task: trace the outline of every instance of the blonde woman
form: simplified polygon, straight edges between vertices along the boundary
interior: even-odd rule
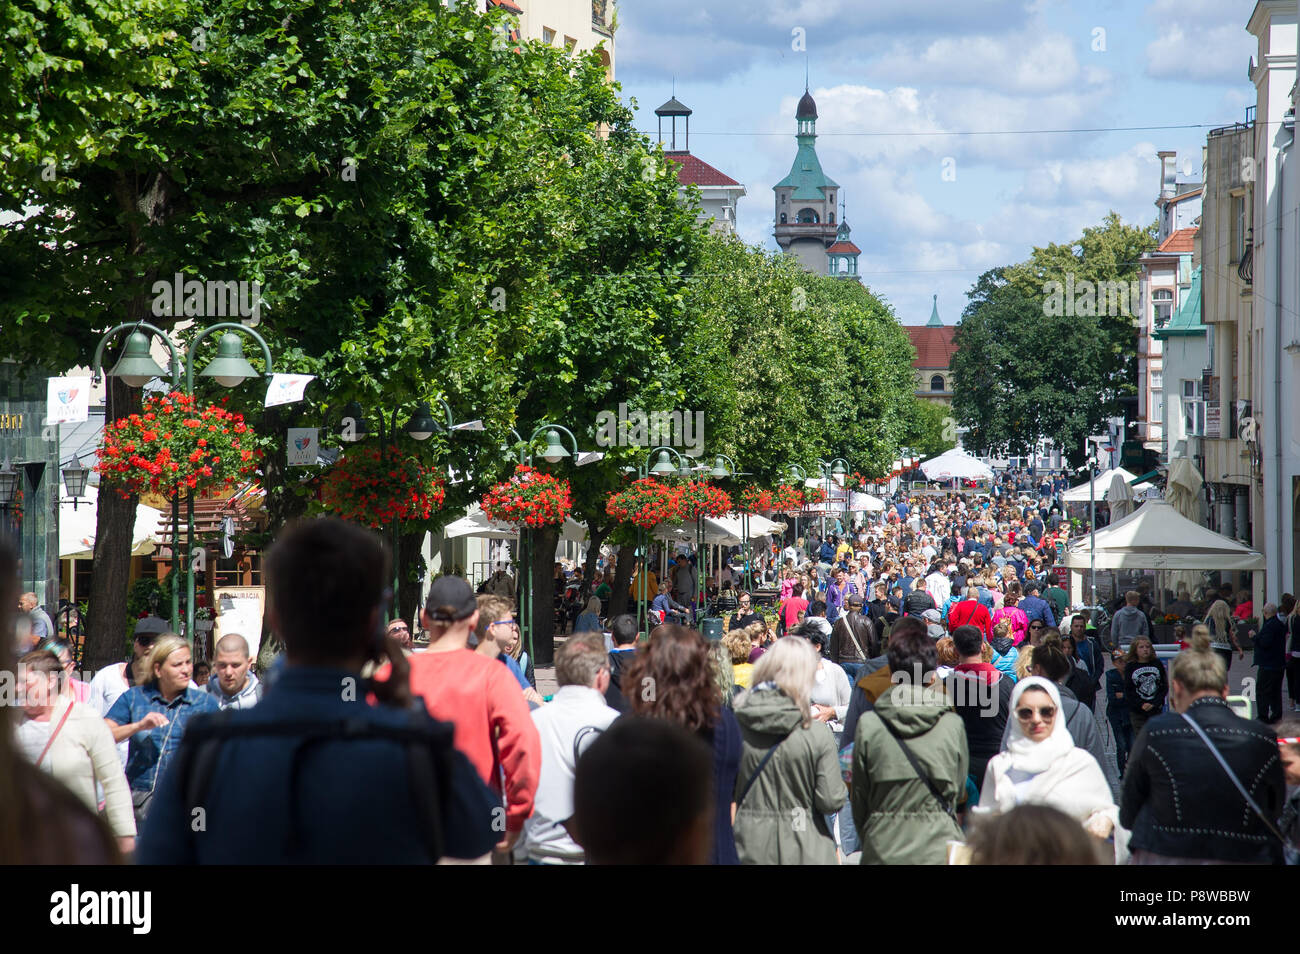
[[[221,711],[216,696],[191,686],[192,658],[188,643],[175,633],[167,633],[158,639],[148,659],[149,681],[143,685],[133,686],[120,696],[104,718],[116,742],[130,739],[126,772],[138,825],[144,820],[158,780],[179,749],[186,724],[191,717],[200,713]]]
[[[840,811],[847,796],[832,732],[828,726],[812,718],[810,697],[818,662],[817,653],[806,639],[790,636],[779,639],[754,667],[754,686],[735,711],[744,741],[735,792],[736,812],[734,826],[736,847],[742,864],[837,864],[836,844],[827,827],[824,816]]]
[[[731,630],[723,636],[721,642],[729,654],[733,683],[744,689],[749,689],[751,676],[754,667],[749,661],[749,656],[753,648],[753,638],[762,631],[762,624],[753,624],[738,630]]]
[[[1226,601],[1219,599],[1210,606],[1204,624],[1208,627],[1211,638],[1211,648],[1223,659],[1225,671],[1230,670],[1234,648],[1238,652],[1239,658],[1244,658],[1244,653],[1236,636],[1236,629],[1231,610]]]
[[[17,727],[17,740],[31,762],[39,769],[65,785],[93,812],[97,810],[96,782],[104,788],[106,806],[105,817],[124,854],[133,851],[136,828],[130,791],[110,732],[96,710],[76,700],[66,692],[69,679],[57,654],[47,649],[26,653],[19,661],[25,684],[23,719]]]

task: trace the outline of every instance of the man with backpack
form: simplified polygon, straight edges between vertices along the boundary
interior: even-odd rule
[[[340,520],[324,518],[299,523],[282,534],[266,558],[270,625],[285,643],[285,668],[258,706],[212,714],[191,720],[174,765],[160,780],[136,853],[141,864],[430,864],[443,857],[472,858],[487,854],[498,839],[492,795],[454,744],[452,726],[433,720],[410,692],[408,661],[394,640],[383,636],[388,556],[372,533]],[[361,669],[382,647],[392,665],[390,679],[376,689],[382,704],[369,706]]]

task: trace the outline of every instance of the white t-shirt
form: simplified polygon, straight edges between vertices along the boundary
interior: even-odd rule
[[[125,676],[126,663],[116,663],[105,667],[95,674],[90,683],[90,695],[88,704],[104,718],[119,697],[129,689]],[[129,739],[116,744],[121,764],[125,767],[129,751]]]
[[[17,730],[18,739],[25,756],[30,763],[35,764],[49,740],[54,724],[50,721],[38,721],[34,719],[25,719]],[[52,762],[42,768],[47,772],[52,772]]]

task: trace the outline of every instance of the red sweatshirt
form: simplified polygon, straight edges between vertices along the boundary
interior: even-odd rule
[[[540,772],[541,756],[540,738],[519,685],[509,669],[500,662],[468,649],[445,652],[426,652],[409,656],[411,694],[422,697],[432,717],[455,725],[455,745],[478,770],[485,783],[497,791],[502,791],[501,769],[505,771],[504,790],[507,805],[506,830],[519,831],[532,812]],[[387,680],[390,667],[386,666],[375,674],[380,681]]]
[[[980,629],[986,640],[991,638],[992,632],[991,618],[988,609],[976,600],[963,600],[951,605],[948,611],[948,626],[950,631],[962,625],[973,625]]]

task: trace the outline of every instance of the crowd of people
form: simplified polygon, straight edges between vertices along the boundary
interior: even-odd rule
[[[1068,526],[1049,480],[1036,500],[1007,493],[902,496],[874,523],[777,541],[769,593],[720,578],[712,605],[696,604],[697,568],[686,554],[656,592],[663,614],[643,633],[636,617],[593,591],[554,654],[555,693],[544,697],[520,635],[508,575],[478,592],[455,574],[435,579],[418,619],[418,645],[408,622],[383,618],[389,557],[372,533],[328,517],[291,525],[265,557],[269,623],[285,650],[268,672],[255,673],[246,640],[230,633],[218,641],[211,678],[196,683],[189,643],[175,634],[137,634],[130,657],[76,686],[56,639],[23,626],[23,700],[0,735],[0,852],[6,860],[105,862],[130,857],[141,863],[677,863],[736,864],[1275,863],[1296,860],[1300,836],[1300,723],[1267,701],[1253,720],[1230,708],[1228,666],[1240,652],[1228,592],[1201,594],[1203,621],[1190,606],[1182,650],[1167,665],[1157,656],[1148,589],[1134,588],[1115,609],[1072,607],[1055,568]],[[1284,673],[1300,656],[1300,617],[1287,594],[1266,606],[1254,649],[1262,692],[1280,638]],[[722,606],[722,638],[709,640],[690,623]],[[14,557],[0,550],[0,588],[14,589]],[[0,593],[5,610],[24,605],[13,593]]]

